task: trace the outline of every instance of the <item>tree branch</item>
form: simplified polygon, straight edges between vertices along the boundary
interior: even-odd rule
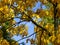
[[[35,22],[34,22],[32,18],[23,12],[23,13],[20,14],[24,14],[28,16],[28,19],[29,17],[31,22],[32,20],[32,23],[36,25],[38,27],[42,29],[43,30],[39,30],[38,32],[35,32],[28,36],[21,39],[17,40],[17,42],[30,37],[35,34],[39,32],[40,31],[43,31],[41,32],[46,31],[47,32],[49,36],[51,36],[49,32],[49,31],[46,30],[46,29],[39,25]]]
[[[24,37],[21,39],[17,40],[17,42],[30,37],[35,34],[41,31],[40,29],[39,31],[35,32],[30,35],[26,37]]]
[[[47,35],[51,36],[49,32],[50,31],[47,31],[48,30],[39,25],[34,21],[33,20],[29,15],[24,12],[20,14],[24,14],[29,17],[27,18],[30,18],[30,21],[38,27],[42,29],[42,31],[45,31],[49,34]]]
[[[53,4],[54,12],[54,30],[58,30],[58,16],[56,15],[57,13],[57,7],[56,9],[57,5],[57,2],[54,6]]]

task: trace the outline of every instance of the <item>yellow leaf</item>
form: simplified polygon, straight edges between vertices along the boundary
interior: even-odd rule
[[[58,10],[60,10],[60,2],[57,6]]]
[[[56,38],[53,34],[52,38],[52,42],[54,42]]]
[[[48,45],[50,42],[48,39],[47,41]]]
[[[45,15],[49,15],[49,12],[48,11],[44,12],[47,14]]]
[[[39,15],[36,15],[37,18],[40,18]]]
[[[0,8],[0,11],[4,10],[2,9],[4,8]]]
[[[47,41],[48,40],[44,39],[44,43],[47,43]]]
[[[3,39],[1,45],[9,45],[9,42],[8,41],[4,39],[4,41]]]
[[[22,30],[18,33],[21,35],[23,34],[24,30]]]

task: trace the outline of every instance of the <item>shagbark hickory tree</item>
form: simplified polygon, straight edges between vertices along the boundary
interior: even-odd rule
[[[18,42],[19,41],[21,40],[16,41],[10,38],[13,37],[13,36],[18,34],[21,35],[23,38],[20,40],[26,39],[26,43],[28,43],[29,40],[31,43],[31,45],[33,44],[34,45],[60,45],[60,0],[0,0],[0,28],[1,26],[0,31],[0,45],[19,45]],[[35,25],[34,28],[34,33],[28,36],[28,26],[27,26],[24,24],[19,25],[20,23],[25,22],[30,22],[30,21]],[[39,10],[38,8],[36,12],[32,11],[32,9],[38,1],[41,3],[40,8]],[[28,39],[28,37],[30,37],[35,34],[36,35],[36,39],[32,39],[34,38],[31,39]],[[19,18],[20,20],[21,21],[17,22],[13,19],[15,18]],[[43,9],[42,6],[45,5],[46,9]],[[17,15],[21,14],[20,15],[20,16]],[[41,21],[38,20],[41,19]],[[19,24],[18,25],[18,26],[15,25]],[[22,44],[24,45],[23,42]]]

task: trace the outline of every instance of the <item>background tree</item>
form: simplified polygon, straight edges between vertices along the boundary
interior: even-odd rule
[[[36,34],[36,39],[31,38],[33,39],[27,39],[26,42],[28,43],[29,40],[31,43],[31,44],[42,45],[60,45],[60,37],[59,39],[60,35],[60,14],[59,16],[60,12],[60,0],[0,0],[0,28],[1,26],[0,31],[0,45],[18,45],[18,43],[17,42],[21,40],[25,39],[32,36],[32,35]],[[28,31],[28,26],[25,25],[27,24],[24,24],[18,25],[23,22],[32,22],[35,26],[34,27],[34,31],[36,31],[32,34],[28,36],[28,32],[27,29]],[[33,9],[34,7],[38,1],[41,3],[40,7],[42,8],[38,9],[37,10],[36,12],[32,11],[32,7]],[[20,34],[23,38],[17,41],[16,41],[10,38],[13,36],[16,35]],[[20,20],[21,21],[17,22],[13,19],[15,18],[19,18]],[[45,5],[46,9],[43,9],[42,6]],[[38,20],[42,19],[41,20],[41,21]],[[23,43],[22,43],[23,45],[25,44]]]

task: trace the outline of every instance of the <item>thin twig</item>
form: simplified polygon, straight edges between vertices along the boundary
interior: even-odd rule
[[[41,31],[40,29],[39,31],[35,32],[30,35],[26,37],[24,37],[21,39],[17,40],[17,42],[30,37],[35,34]]]

